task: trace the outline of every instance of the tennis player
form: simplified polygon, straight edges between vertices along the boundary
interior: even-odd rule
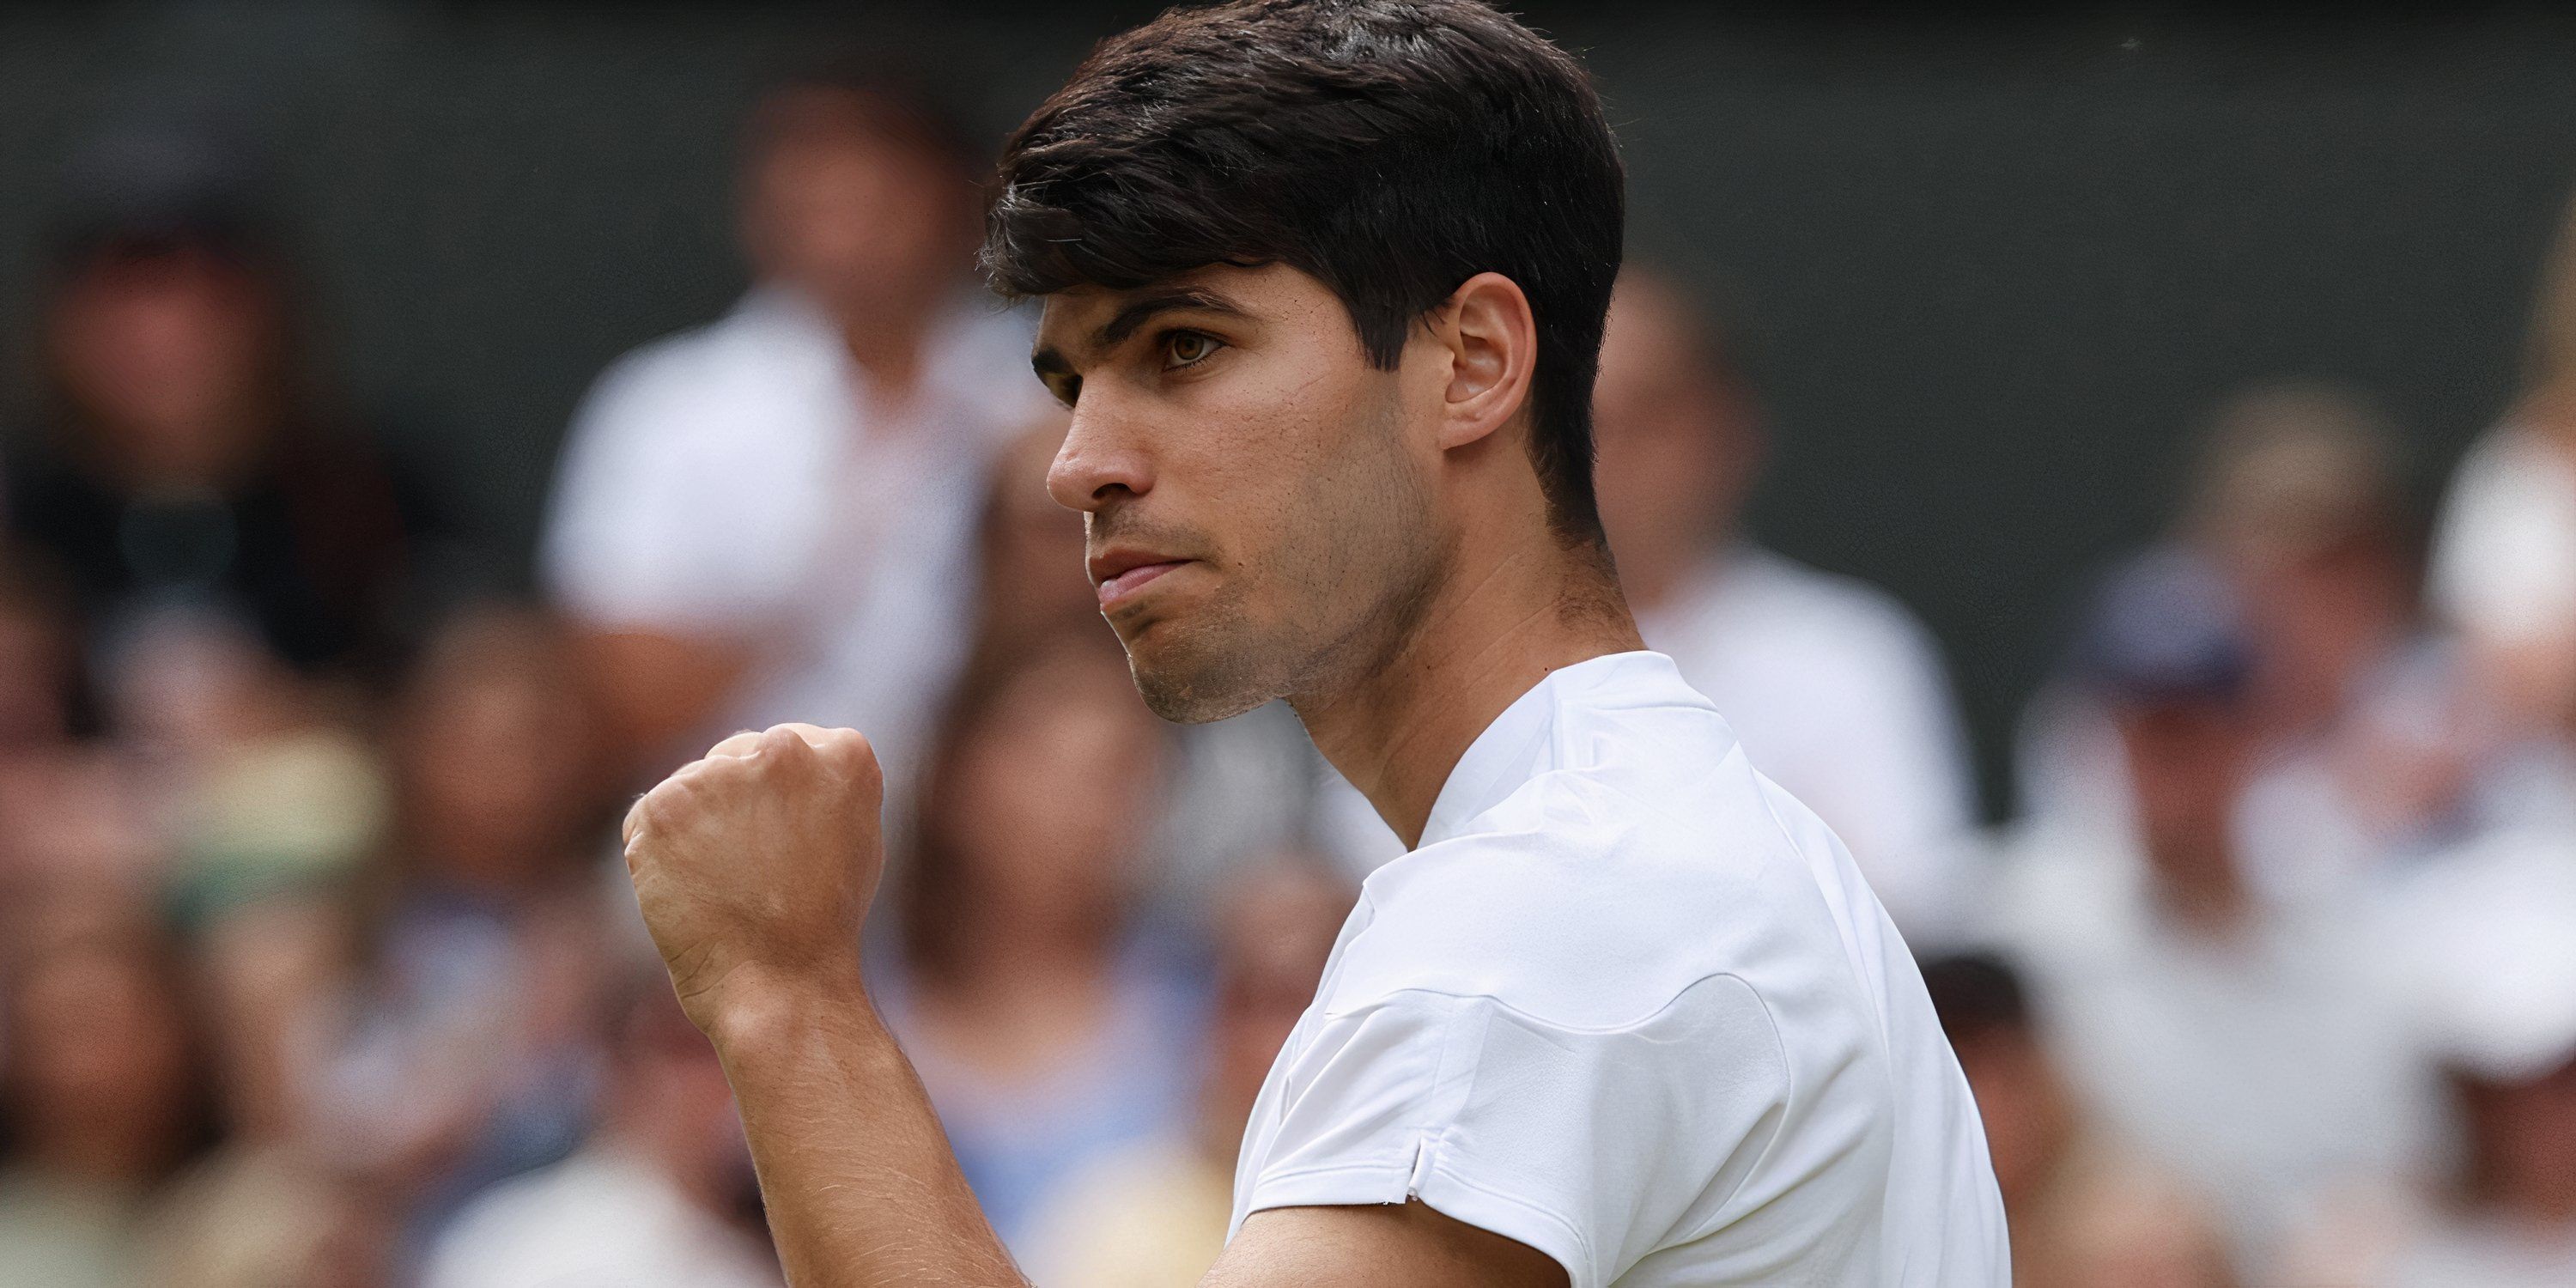
[[[1744,759],[1718,712],[1636,637],[1590,493],[1589,395],[1622,238],[1623,171],[1593,88],[1573,58],[1474,0],[1247,0],[1169,14],[1104,44],[1007,144],[985,258],[1000,289],[1045,301],[1034,366],[1073,416],[1049,486],[1088,519],[1088,568],[1147,702],[1171,720],[1210,721],[1285,697],[1325,754],[1413,848],[1368,880],[1310,1008],[1279,1056],[1246,1129],[1228,1247],[1206,1282],[1223,1288],[1796,1285],[2002,1287],[2008,1280],[2002,1215],[1976,1112],[1906,948],[1834,836]],[[712,1037],[738,1096],[783,1263],[800,1288],[1023,1285],[958,1172],[920,1083],[864,996],[858,934],[880,872],[879,769],[859,733],[788,725],[729,739],[646,795],[628,819],[627,855],[645,915],[690,1015]]]

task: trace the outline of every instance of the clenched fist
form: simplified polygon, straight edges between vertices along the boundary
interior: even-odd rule
[[[879,819],[883,780],[872,749],[856,731],[791,724],[728,738],[639,799],[624,821],[624,852],[643,915],[685,1008],[700,1028],[712,1030],[728,1004],[764,987],[856,989],[860,930],[883,867]]]

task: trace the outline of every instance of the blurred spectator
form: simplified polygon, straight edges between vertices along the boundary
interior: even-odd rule
[[[2428,641],[2417,614],[2417,530],[2401,493],[2393,436],[2380,410],[2358,390],[2322,381],[2268,381],[2250,386],[2221,403],[2203,443],[2178,535],[2234,586],[2249,648],[2245,703],[2258,743],[2259,774],[2245,794],[2237,825],[2248,873],[2268,897],[2299,898],[2374,874],[2393,858],[2408,857],[2466,822],[2467,804],[2453,746],[2457,721],[2451,660]]]
[[[406,686],[391,724],[399,803],[396,836],[359,896],[362,959],[338,1048],[325,1075],[329,1128],[350,1158],[409,1199],[414,1232],[432,1227],[466,1197],[492,1182],[564,1157],[586,1125],[598,1057],[593,1037],[598,975],[606,949],[602,872],[586,845],[595,796],[594,747],[565,641],[546,618],[492,607],[458,617],[436,637]]]
[[[913,860],[897,885],[900,955],[871,976],[881,1008],[901,1033],[974,1189],[1001,1236],[1016,1247],[1035,1201],[1071,1170],[1114,1148],[1165,1130],[1187,1109],[1187,1065],[1203,1008],[1194,979],[1165,936],[1137,917],[1141,866],[1162,804],[1164,729],[1137,698],[1118,647],[1104,631],[1056,637],[963,683],[928,768]]]
[[[233,620],[191,609],[165,609],[139,615],[101,664],[109,731],[158,807],[155,822],[167,834],[172,867],[163,879],[176,912],[193,927],[275,895],[307,894],[350,876],[381,837],[387,814],[386,787],[372,750],[351,726],[362,714],[333,701],[337,691],[301,680]]]
[[[2431,599],[2446,623],[2460,633],[2490,738],[2503,743],[2531,736],[2563,741],[2576,733],[2576,206],[2572,206],[2539,288],[2528,353],[2525,391],[2503,420],[2473,447],[2458,467],[2440,517],[2432,558]]]
[[[314,1085],[323,1054],[321,1017],[340,986],[348,962],[344,927],[333,909],[313,894],[274,896],[226,912],[200,933],[189,963],[205,1024],[214,1039],[226,1132],[225,1144],[175,1185],[141,1250],[146,1288],[369,1288],[386,1282],[393,1233],[391,1197],[331,1159],[314,1129]]]
[[[2249,678],[2250,707],[2273,741],[2312,736],[2339,720],[2413,629],[2414,545],[2399,489],[2393,435],[2379,409],[2357,390],[2323,382],[2275,381],[2242,389],[2219,407],[2202,448],[2182,525],[2185,537],[2237,583],[2251,637],[2260,641]]]
[[[2576,405],[2576,383],[2537,390],[2518,406],[2512,419],[2477,443],[2461,463],[2445,504],[2435,548],[2432,588],[2436,605],[2469,649],[2485,713],[2501,725],[2497,736],[2564,736],[2576,707]]]
[[[1186,1288],[1199,1283],[1222,1249],[1230,1216],[1235,1159],[1254,1103],[1273,1062],[1310,1002],[1355,894],[1329,875],[1322,859],[1287,855],[1246,870],[1223,903],[1217,925],[1216,995],[1203,1054],[1195,1119],[1080,1168],[1058,1183],[1033,1219],[1022,1263],[1044,1288]]]
[[[2248,386],[2219,405],[2197,457],[2190,491],[2170,539],[2226,581],[2241,611],[2245,653],[2243,709],[2254,744],[2252,779],[2240,795],[2235,837],[2244,874],[2257,895],[2274,901],[2337,896],[2357,879],[2374,880],[2486,826],[2550,815],[2559,796],[2538,779],[2547,766],[2527,766],[2510,776],[2470,761],[2456,656],[2427,632],[2418,609],[2416,528],[2403,498],[2391,434],[2380,411],[2359,391],[2331,383],[2279,379]],[[2023,794],[2030,813],[2115,816],[2131,810],[2118,735],[2104,708],[2080,683],[2061,678],[2034,703],[2021,748]]]
[[[422,1281],[423,1288],[776,1288],[782,1281],[759,1224],[755,1183],[722,1067],[708,1041],[687,1021],[657,967],[629,981],[614,1019],[614,1068],[599,1130],[577,1155],[500,1187],[474,1202],[438,1242]]]
[[[371,660],[395,630],[434,529],[426,503],[325,400],[296,326],[291,275],[258,209],[249,164],[208,131],[139,124],[104,135],[76,160],[41,315],[46,400],[39,433],[18,444],[7,475],[7,523],[15,537],[60,564],[93,624],[112,632],[135,610],[183,603],[237,618],[274,655],[307,672]]]
[[[1928,960],[1922,969],[1932,1000],[1974,1092],[2008,1213],[2014,1283],[2019,1288],[2224,1288],[2233,1283],[2217,1228],[2196,1196],[2125,1143],[2111,1138],[2077,1108],[2035,1030],[2018,976],[2000,959],[1981,953]]]
[[[165,862],[165,821],[151,809],[131,761],[93,739],[73,736],[94,733],[98,717],[84,681],[78,623],[63,590],[21,550],[0,555],[0,944],[9,944],[11,914],[43,906],[48,890],[59,885],[116,887],[140,895],[159,884]]]
[[[1848,846],[1892,916],[1917,943],[1957,934],[1971,901],[1965,841],[1976,810],[1962,731],[1937,646],[1906,608],[1874,586],[1805,567],[1758,546],[1742,531],[1742,509],[1760,458],[1761,436],[1754,407],[1696,306],[1672,282],[1633,268],[1623,275],[1608,323],[1596,396],[1597,490],[1621,581],[1648,647],[1672,655],[1686,680],[1716,703],[1755,765],[1816,811]]]
[[[2576,1283],[2576,861],[2576,836],[2517,831],[2488,836],[2424,869],[2394,896],[2395,912],[2412,933],[2401,946],[2428,1051],[2445,1076],[2459,1133],[2448,1176],[2416,1191],[2353,1202],[2314,1230],[2296,1272],[2303,1282],[2358,1284],[2370,1288],[2537,1288]]]
[[[81,640],[67,589],[42,566],[41,556],[22,550],[0,551],[0,757],[50,747],[74,735],[91,732],[98,714],[91,709],[81,665]]]
[[[972,536],[990,460],[1042,407],[1041,386],[1026,378],[1027,331],[970,281],[983,151],[898,82],[835,69],[776,89],[753,112],[741,180],[741,232],[758,284],[724,320],[632,352],[601,377],[578,414],[565,450],[540,559],[552,592],[583,630],[584,665],[636,774],[664,769],[721,731],[796,720],[864,729],[898,781],[915,766],[920,728],[959,665],[975,602]]]
[[[972,632],[978,654],[1005,658],[1059,634],[1107,630],[1085,567],[1085,517],[1059,503],[1047,492],[1046,477],[1066,434],[1066,420],[1061,415],[1043,417],[1011,440],[992,463],[975,538],[979,566],[976,584],[978,599]]]
[[[120,1288],[131,1281],[136,1237],[169,1181],[214,1140],[217,1127],[211,1064],[188,1010],[178,957],[126,907],[61,904],[28,929],[27,945],[5,975],[5,1004],[0,1010],[0,1260],[0,1284],[13,1288]]]
[[[2058,1062],[2084,1110],[2210,1197],[2225,1221],[2239,1273],[2258,1283],[2283,1234],[2344,1188],[2384,1182],[2421,1154],[2429,1106],[2407,1045],[2398,995],[2375,936],[2349,901],[2276,902],[2260,898],[2246,872],[2235,823],[2261,738],[2251,701],[2251,651],[2233,587],[2190,553],[2165,549],[2120,569],[2104,588],[2077,643],[2075,675],[2116,736],[2128,809],[2038,819],[2016,840],[1999,910],[2004,940],[2027,970]]]

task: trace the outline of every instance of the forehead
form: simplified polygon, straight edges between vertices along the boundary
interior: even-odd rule
[[[1114,288],[1084,283],[1044,297],[1037,347],[1073,354],[1106,346],[1124,336],[1104,333],[1138,306],[1158,303],[1172,311],[1193,310],[1229,314],[1249,324],[1348,324],[1339,299],[1321,281],[1300,270],[1279,263],[1250,267],[1214,263],[1136,287]]]

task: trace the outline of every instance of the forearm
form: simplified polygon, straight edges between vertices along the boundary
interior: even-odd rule
[[[846,991],[805,988],[763,988],[725,1005],[709,1028],[741,1109],[771,1228],[789,1281],[796,1288],[1027,1288],[969,1190],[916,1073],[853,980]]]

